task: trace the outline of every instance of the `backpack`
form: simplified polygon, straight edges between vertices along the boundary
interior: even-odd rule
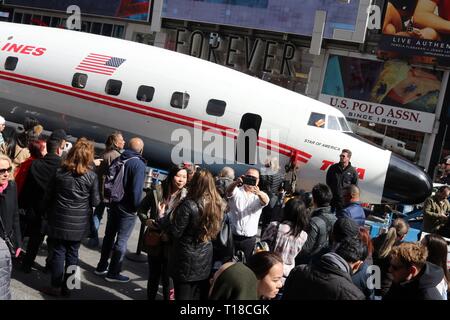
[[[129,160],[134,159],[138,159],[138,157],[132,157],[128,159],[124,160],[120,157],[114,159],[109,168],[107,174],[105,178],[104,191],[104,202],[109,203],[120,202],[124,195],[124,181],[123,183],[125,165]]]

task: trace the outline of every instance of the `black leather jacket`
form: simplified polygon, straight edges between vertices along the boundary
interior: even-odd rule
[[[17,199],[16,185],[14,181],[9,181],[6,189],[0,195],[0,216],[3,222],[5,229],[4,231],[0,226],[0,237],[4,237],[5,232],[9,238],[17,248],[22,246],[19,218]]]
[[[92,170],[80,176],[72,173],[59,167],[54,177],[50,183],[48,192],[49,209],[48,213],[49,227],[49,236],[56,239],[75,241],[81,241],[85,236],[88,230],[89,224],[89,219],[93,207],[97,206],[100,202],[97,175]]]
[[[198,205],[195,201],[188,199],[182,201],[173,214],[165,217],[161,224],[161,228],[169,234],[173,242],[171,249],[169,261],[169,266],[170,274],[174,280],[182,282],[200,281],[208,278],[212,267],[213,246],[211,241],[205,242],[199,242],[198,237],[200,230],[200,217]]]

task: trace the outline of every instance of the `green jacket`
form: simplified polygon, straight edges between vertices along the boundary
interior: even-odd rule
[[[448,219],[447,213],[450,211],[450,202],[446,199],[440,201],[439,203],[433,195],[425,200],[424,206],[423,227],[423,232],[433,233],[437,233],[442,226],[445,225]]]

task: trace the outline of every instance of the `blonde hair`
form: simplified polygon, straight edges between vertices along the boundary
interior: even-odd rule
[[[409,226],[406,221],[400,218],[396,218],[393,222],[387,233],[386,237],[383,243],[380,248],[379,255],[380,258],[386,258],[390,253],[397,240],[403,238],[407,234],[409,230]]]
[[[94,146],[92,142],[85,138],[79,138],[76,142],[74,146],[69,151],[66,158],[63,163],[62,167],[71,172],[80,175],[87,173],[91,166],[94,160]]]
[[[15,166],[12,160],[7,155],[3,154],[0,153],[0,161],[3,160],[7,161],[12,169],[12,171],[9,175],[8,181],[9,180],[14,180],[14,175],[11,173],[14,172]]]

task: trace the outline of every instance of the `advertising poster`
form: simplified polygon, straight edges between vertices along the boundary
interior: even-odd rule
[[[392,60],[385,62],[331,55],[328,62],[321,94],[320,100],[339,109],[349,118],[403,128],[426,133],[432,132],[442,79],[442,72],[413,67],[402,61]]]
[[[419,63],[436,64],[446,66],[450,66],[450,0],[388,0],[382,27],[382,36],[379,46],[378,56],[384,59],[400,57],[409,59],[414,63]]]
[[[150,0],[99,0],[95,1],[85,0],[6,0],[3,2],[7,5],[12,5],[61,11],[66,12],[67,8],[72,5],[76,5],[80,7],[82,14],[87,14],[112,17],[139,21],[149,21],[150,4]]]
[[[312,35],[316,10],[323,10],[327,12],[324,34],[324,38],[332,38],[334,29],[339,29],[355,31],[359,5],[359,0],[346,1],[326,0],[164,0],[162,17],[173,19],[208,23],[279,32],[308,36]]]

